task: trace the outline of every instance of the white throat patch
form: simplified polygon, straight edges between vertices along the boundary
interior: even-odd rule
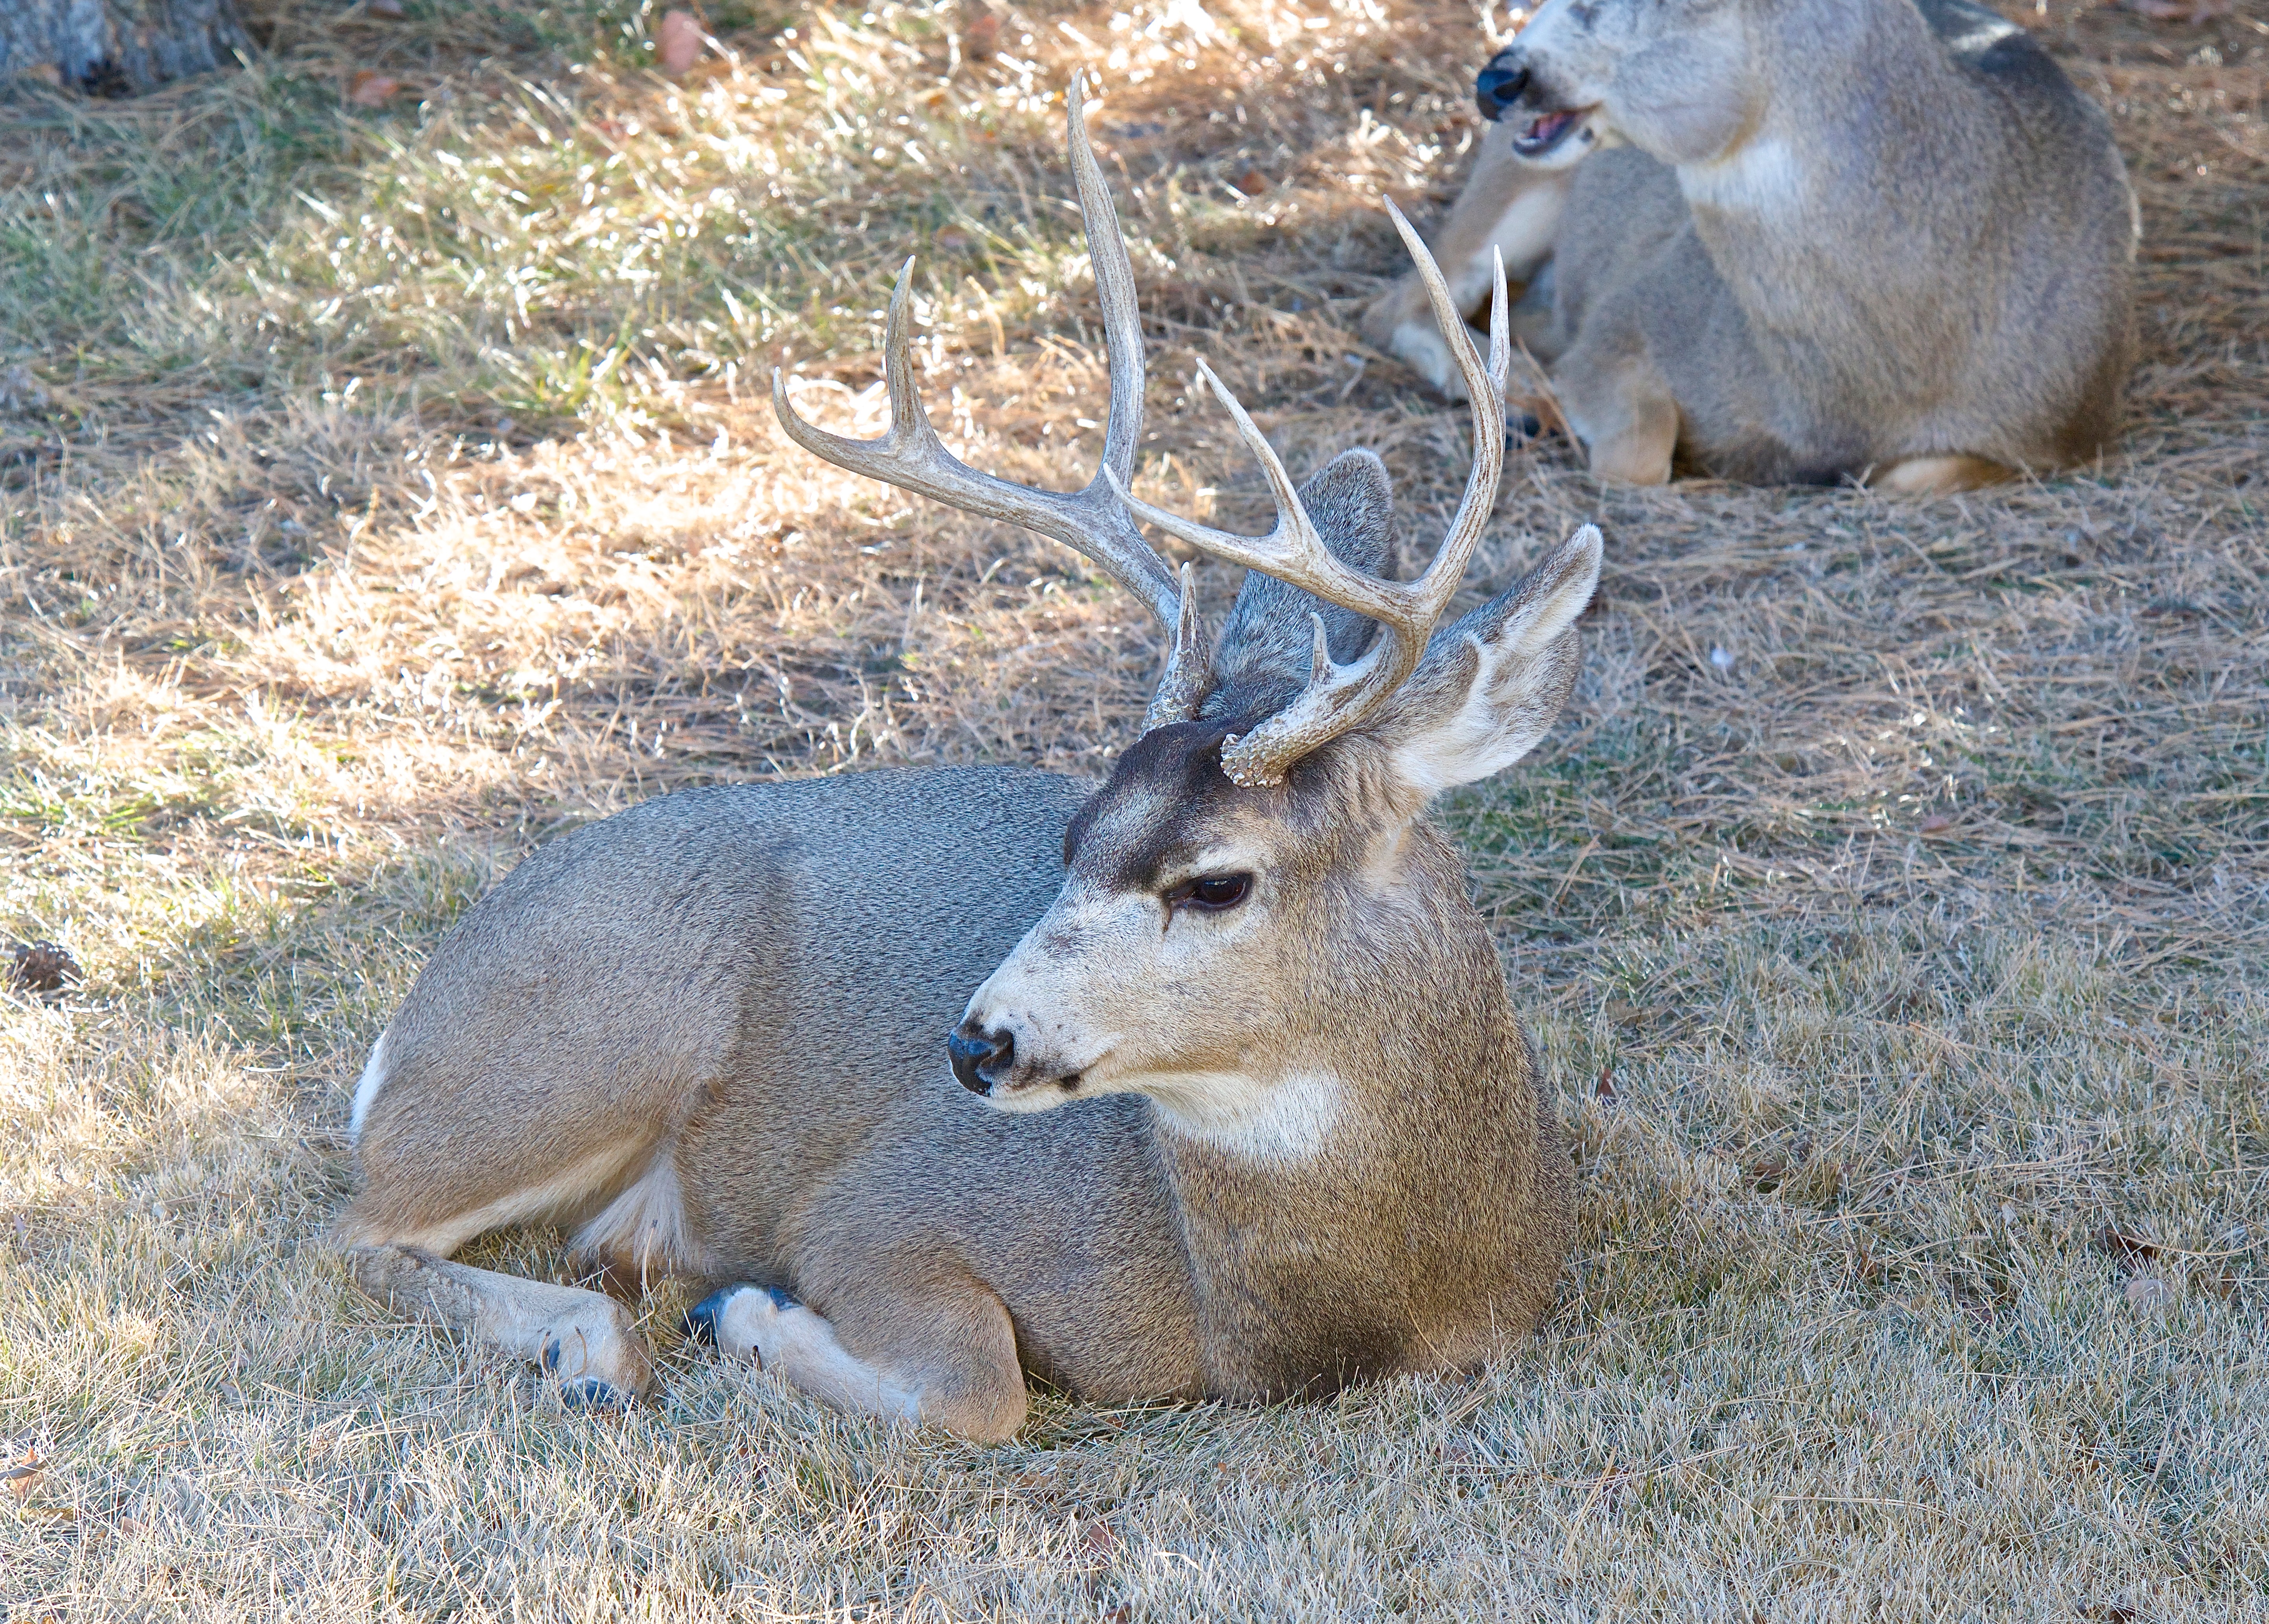
[[[1271,1085],[1232,1073],[1186,1074],[1143,1080],[1142,1090],[1152,1098],[1163,1123],[1171,1132],[1224,1153],[1259,1162],[1304,1162],[1316,1156],[1347,1125],[1349,1114],[1347,1086],[1334,1074],[1319,1073],[1295,1073]]]
[[[1730,157],[1706,163],[1681,165],[1676,172],[1683,193],[1689,203],[1728,214],[1775,218],[1801,207],[1808,189],[1809,179],[1793,145],[1782,137],[1760,135],[1746,142]]]

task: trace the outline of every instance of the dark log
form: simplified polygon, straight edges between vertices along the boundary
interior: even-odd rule
[[[39,74],[92,94],[115,96],[142,94],[166,82],[225,67],[251,47],[231,0],[0,0],[0,80],[22,73]]]

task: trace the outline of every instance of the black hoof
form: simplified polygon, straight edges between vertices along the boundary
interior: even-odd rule
[[[739,1287],[728,1287],[713,1292],[691,1307],[685,1315],[683,1325],[684,1333],[689,1341],[716,1344],[718,1322],[727,1303]]]
[[[776,1310],[783,1311],[798,1306],[796,1300],[782,1288],[776,1286],[759,1287],[738,1284],[719,1289],[701,1300],[687,1311],[682,1326],[688,1341],[718,1343],[718,1323],[730,1299],[743,1291],[761,1290],[767,1295]]]
[[[587,1377],[560,1384],[560,1391],[563,1406],[571,1411],[619,1406],[627,1402],[627,1397],[610,1384],[594,1378]]]
[[[556,1370],[561,1356],[562,1344],[559,1339],[554,1338],[546,1344],[540,1357],[541,1367],[547,1374]]]

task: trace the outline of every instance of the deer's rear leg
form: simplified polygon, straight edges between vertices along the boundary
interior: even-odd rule
[[[563,1398],[575,1405],[617,1403],[644,1394],[652,1381],[652,1362],[626,1307],[597,1291],[541,1282],[446,1260],[411,1245],[358,1245],[349,1253],[354,1277],[366,1290],[403,1312],[538,1364],[559,1379]]]
[[[1604,354],[1580,343],[1554,373],[1555,389],[1572,430],[1586,447],[1592,473],[1605,482],[1636,485],[1660,485],[1670,480],[1681,424],[1681,413],[1668,384],[1644,353]]]
[[[713,1340],[728,1357],[750,1361],[837,1409],[905,1423],[934,1424],[975,1442],[997,1443],[1012,1436],[1025,1417],[1028,1401],[1011,1322],[1000,1300],[980,1286],[965,1285],[950,1296],[931,1296],[915,1313],[892,1312],[881,1328],[885,1346],[864,1359],[846,1347],[830,1321],[777,1288],[743,1284],[726,1287],[703,1300],[688,1314],[688,1334]]]

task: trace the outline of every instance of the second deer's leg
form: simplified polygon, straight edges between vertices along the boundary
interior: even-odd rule
[[[1493,278],[1493,249],[1503,253],[1508,280],[1516,285],[1530,280],[1550,255],[1574,173],[1573,167],[1541,168],[1522,162],[1511,152],[1510,127],[1490,127],[1473,173],[1436,238],[1432,249],[1461,314],[1471,319],[1484,311]],[[1422,282],[1415,272],[1406,276],[1370,306],[1361,321],[1364,339],[1406,361],[1452,399],[1464,398],[1463,382],[1429,308]]]
[[[1990,486],[2015,477],[2012,469],[1984,458],[1963,454],[1910,457],[1877,471],[1868,482],[1870,488],[1886,495],[1924,498],[1955,493]]]
[[[1592,472],[1603,481],[1636,485],[1662,484],[1670,480],[1680,426],[1680,410],[1667,382],[1644,352],[1604,355],[1580,343],[1554,372],[1555,389],[1572,430],[1586,448]]]
[[[411,1246],[382,1244],[355,1247],[350,1255],[355,1278],[366,1290],[404,1312],[541,1365],[558,1378],[564,1398],[573,1404],[610,1403],[643,1394],[652,1380],[651,1362],[626,1307],[597,1291],[542,1282],[452,1262]]]

